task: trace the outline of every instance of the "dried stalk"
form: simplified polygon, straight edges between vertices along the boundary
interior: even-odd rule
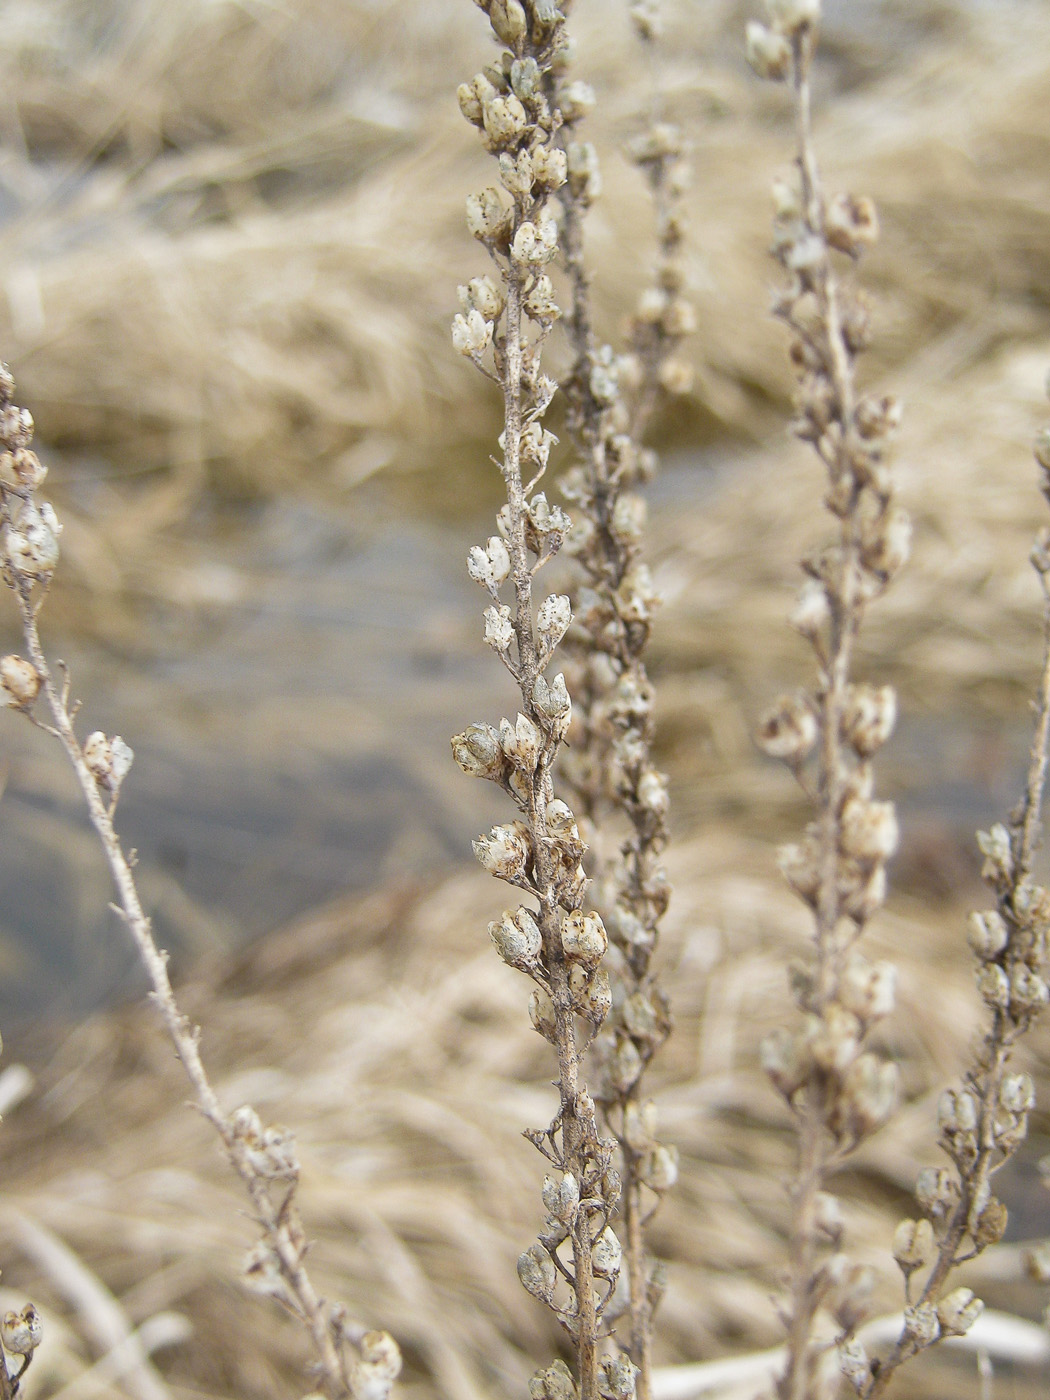
[[[0,369],[0,517],[3,577],[15,596],[29,660],[13,654],[0,658],[0,699],[60,741],[73,768],[116,887],[118,902],[113,907],[126,925],[149,977],[152,998],[192,1087],[197,1107],[218,1133],[228,1160],[249,1194],[262,1235],[245,1262],[245,1279],[254,1289],[273,1296],[305,1326],[312,1340],[319,1381],[330,1400],[367,1393],[370,1400],[387,1393],[401,1366],[397,1346],[386,1333],[370,1332],[348,1321],[343,1308],[318,1297],[303,1262],[307,1244],[295,1200],[300,1170],[293,1138],[284,1127],[264,1126],[248,1104],[226,1114],[210,1083],[199,1052],[200,1031],[179,1011],[167,971],[167,955],[156,945],[136,887],[131,859],[124,852],[113,822],[122,785],[134,756],[122,738],[94,732],[81,744],[73,724],[80,706],[69,704],[70,681],[65,669],[59,685],[47,660],[37,624],[59,556],[59,523],[51,506],[35,499],[47,471],[29,447],[33,431],[32,415],[12,403],[14,384],[6,365]],[[50,724],[37,718],[33,709],[42,692],[50,714]]]
[[[802,1029],[776,1033],[763,1046],[764,1065],[795,1116],[799,1140],[798,1164],[792,1188],[793,1222],[790,1280],[786,1304],[787,1364],[777,1383],[778,1400],[812,1400],[823,1392],[824,1318],[830,1315],[840,1340],[847,1343],[863,1315],[871,1276],[837,1252],[843,1235],[838,1202],[825,1190],[843,1158],[885,1121],[895,1103],[896,1069],[864,1046],[871,1027],[893,1007],[893,968],[869,963],[854,946],[885,897],[885,862],[897,846],[897,826],[892,804],[873,800],[872,758],[893,729],[896,699],[890,688],[855,684],[851,678],[852,649],[867,603],[879,595],[906,559],[910,528],[906,516],[892,505],[892,484],[883,459],[885,442],[900,416],[896,402],[858,397],[853,363],[869,337],[865,304],[840,279],[832,262],[833,249],[854,260],[878,233],[872,202],[846,195],[824,197],[811,135],[809,78],[820,0],[768,0],[771,27],[748,25],[749,59],[762,77],[791,79],[797,120],[797,183],[777,185],[773,252],[791,279],[775,300],[774,312],[792,332],[791,358],[799,373],[794,432],[813,446],[828,473],[825,506],[837,524],[836,541],[803,563],[809,576],[791,620],[813,647],[818,670],[814,692],[782,697],[761,721],[758,740],[763,750],[787,764],[814,803],[815,817],[802,842],[781,852],[782,871],[815,916],[811,962],[793,973],[793,994],[804,1019]]]
[[[621,1246],[609,1222],[620,1194],[620,1178],[610,1165],[615,1144],[599,1135],[594,1100],[582,1080],[581,1055],[609,1012],[612,999],[608,973],[600,966],[609,942],[600,914],[585,908],[584,844],[573,810],[555,795],[553,768],[570,723],[571,705],[563,674],[544,675],[573,618],[569,597],[554,594],[535,606],[532,580],[563,544],[571,522],[534,489],[546,468],[554,437],[540,425],[557,385],[541,371],[542,347],[560,313],[546,269],[560,251],[550,199],[566,183],[569,161],[555,138],[564,114],[549,101],[567,57],[564,13],[547,0],[485,0],[481,3],[504,50],[498,60],[458,89],[461,108],[499,164],[502,192],[492,187],[468,199],[468,226],[492,257],[494,273],[460,288],[462,311],[453,322],[453,344],[501,387],[505,409],[499,468],[508,498],[497,519],[499,533],[469,552],[468,571],[490,596],[484,635],[519,688],[521,709],[515,721],[472,725],[452,740],[454,757],[466,773],[494,781],[512,797],[520,816],[473,843],[484,868],[531,896],[536,903],[507,911],[488,930],[501,957],[535,982],[529,1008],[534,1027],[553,1045],[558,1060],[559,1107],[549,1127],[526,1134],[555,1170],[542,1187],[548,1216],[538,1240],[520,1256],[518,1270],[525,1289],[552,1309],[574,1342],[577,1366],[575,1381],[560,1361],[536,1374],[530,1387],[534,1400],[579,1394],[582,1400],[611,1395],[627,1400],[635,1393],[635,1369],[625,1355],[599,1355],[606,1314],[620,1268]],[[513,593],[512,606],[501,600],[505,585]]]
[[[607,1130],[618,1140],[628,1297],[615,1310],[629,1314],[628,1353],[638,1369],[637,1394],[649,1400],[653,1313],[662,1291],[662,1274],[646,1252],[644,1226],[677,1174],[677,1153],[655,1137],[655,1106],[645,1094],[644,1072],[671,1030],[669,1004],[650,968],[670,890],[660,858],[667,841],[667,784],[651,761],[653,690],[643,661],[656,595],[640,551],[645,502],[636,489],[655,471],[655,455],[641,441],[663,386],[685,389],[688,380],[671,356],[682,336],[693,328],[693,309],[681,294],[684,276],[680,258],[682,234],[678,200],[685,183],[680,134],[660,120],[655,98],[647,129],[629,148],[649,181],[657,211],[658,251],[655,285],[645,293],[631,327],[630,355],[618,359],[610,347],[598,345],[593,329],[584,247],[584,216],[602,188],[598,156],[591,143],[578,139],[578,126],[594,100],[590,90],[561,71],[551,74],[547,92],[561,120],[557,138],[566,155],[568,179],[559,196],[563,211],[562,243],[573,303],[565,325],[574,360],[565,383],[568,427],[578,462],[562,479],[562,491],[580,511],[569,546],[580,576],[573,595],[576,624],[566,638],[575,715],[560,770],[590,840],[606,839],[593,858],[596,898],[612,938],[609,965],[615,1008],[593,1049],[602,1076],[596,1094]],[[651,4],[630,6],[640,39],[651,50],[660,29],[656,6]],[[617,850],[609,838],[618,829]]]
[[[969,944],[975,957],[977,986],[990,1014],[990,1023],[959,1088],[945,1090],[938,1105],[939,1143],[954,1168],[924,1168],[915,1188],[923,1218],[902,1220],[895,1233],[893,1251],[904,1278],[906,1306],[902,1331],[888,1355],[870,1362],[858,1347],[847,1357],[855,1387],[864,1400],[880,1397],[901,1365],[943,1338],[966,1334],[984,1306],[968,1287],[945,1290],[953,1270],[1002,1238],[1007,1224],[1007,1207],[992,1194],[992,1179],[1023,1143],[1036,1094],[1029,1074],[1009,1071],[1015,1046],[1050,999],[1050,892],[1032,881],[1032,861],[1039,839],[1050,742],[1050,530],[1043,530],[1031,555],[1043,592],[1043,659],[1036,704],[1036,718],[1023,797],[1007,822],[977,835],[985,859],[982,875],[995,897],[995,909],[970,915]],[[1050,504],[1050,431],[1046,429],[1036,442],[1036,456],[1043,473],[1041,489]],[[1036,1253],[1029,1262],[1035,1277],[1050,1282],[1050,1261]]]

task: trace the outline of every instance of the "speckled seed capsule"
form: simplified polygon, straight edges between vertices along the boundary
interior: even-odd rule
[[[542,947],[541,932],[531,912],[523,907],[513,912],[505,909],[500,920],[491,922],[488,926],[489,934],[501,958],[510,965],[517,968],[523,968],[533,965]]]
[[[607,950],[608,938],[601,918],[596,912],[576,910],[563,917],[561,928],[562,946],[567,959],[589,968],[595,968]]]
[[[602,1278],[614,1278],[618,1272],[621,1264],[622,1252],[620,1242],[611,1227],[607,1226],[592,1246],[592,1266],[595,1274]]]
[[[536,1372],[530,1380],[529,1385],[530,1400],[577,1400],[578,1391],[570,1371],[565,1362],[558,1359],[548,1368]]]
[[[549,1301],[553,1293],[556,1277],[556,1272],[554,1264],[545,1248],[538,1243],[532,1245],[519,1256],[517,1267],[518,1276],[522,1284],[531,1295],[543,1301]]]
[[[15,654],[9,654],[0,658],[0,704],[20,708],[26,708],[34,702],[41,688],[42,680],[32,663]]]
[[[932,1260],[937,1247],[931,1222],[927,1219],[918,1220],[904,1219],[898,1225],[893,1235],[892,1250],[895,1259],[903,1271],[907,1273],[924,1266]]]
[[[983,1310],[983,1303],[969,1288],[961,1287],[952,1291],[937,1304],[937,1316],[943,1335],[963,1335],[970,1329]]]
[[[636,1393],[636,1382],[637,1370],[626,1355],[619,1354],[615,1356],[604,1357],[599,1363],[598,1390],[602,1400],[632,1400]]]

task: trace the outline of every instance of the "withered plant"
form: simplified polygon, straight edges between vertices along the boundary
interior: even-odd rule
[[[0,569],[18,607],[27,656],[7,655],[0,658],[0,700],[60,742],[76,775],[117,891],[114,907],[129,932],[149,978],[152,998],[192,1087],[195,1105],[216,1130],[227,1158],[249,1195],[260,1238],[247,1254],[243,1272],[249,1286],[273,1298],[302,1323],[312,1341],[317,1382],[328,1400],[385,1400],[402,1364],[398,1347],[389,1335],[353,1323],[344,1307],[318,1296],[305,1266],[307,1243],[296,1202],[300,1169],[294,1137],[285,1126],[264,1124],[250,1104],[224,1109],[210,1082],[199,1050],[200,1032],[179,1010],[167,972],[167,955],[156,944],[135,883],[134,858],[125,853],[113,822],[122,787],[133,761],[132,749],[120,736],[94,731],[81,740],[76,727],[80,706],[70,703],[70,676],[60,661],[57,677],[45,654],[38,623],[59,558],[60,523],[51,504],[38,498],[47,470],[30,446],[34,429],[32,415],[13,403],[14,383],[7,366],[0,366]],[[8,1350],[29,1356],[41,1338],[38,1320],[26,1314],[10,1316],[0,1328],[0,1336]],[[36,712],[41,698],[51,718],[45,721]]]
[[[894,502],[884,448],[901,415],[896,400],[860,395],[855,383],[855,359],[869,341],[869,309],[846,273],[879,234],[874,204],[867,197],[823,193],[810,122],[810,76],[820,17],[820,0],[767,0],[768,22],[747,25],[748,58],[759,76],[791,84],[797,121],[795,177],[775,184],[774,255],[788,276],[772,307],[791,332],[790,356],[797,375],[795,434],[819,456],[828,476],[824,506],[836,523],[834,540],[802,562],[807,577],[790,620],[813,648],[818,673],[811,691],[782,697],[762,719],[757,740],[766,753],[788,764],[816,811],[802,841],[781,850],[781,870],[815,918],[811,957],[790,972],[801,1023],[776,1033],[762,1045],[764,1066],[793,1113],[800,1143],[792,1187],[792,1260],[784,1313],[788,1358],[776,1386],[778,1400],[816,1400],[835,1392],[840,1371],[863,1400],[882,1395],[900,1366],[941,1339],[966,1334],[983,1308],[969,1287],[948,1287],[952,1271],[1003,1237],[1008,1212],[991,1191],[992,1177],[1023,1141],[1035,1092],[1029,1075],[1009,1070],[1014,1045],[1049,999],[1050,895],[1032,880],[1050,731],[1050,532],[1043,532],[1032,556],[1043,587],[1045,647],[1025,794],[1010,820],[977,837],[996,908],[971,916],[969,942],[977,961],[977,986],[991,1020],[960,1085],[941,1094],[938,1142],[952,1166],[923,1168],[915,1190],[922,1218],[901,1221],[891,1246],[905,1284],[905,1312],[899,1340],[887,1355],[870,1359],[855,1332],[867,1316],[872,1274],[842,1253],[843,1223],[838,1201],[827,1189],[845,1158],[886,1121],[895,1106],[897,1069],[868,1042],[870,1030],[893,1009],[895,970],[888,962],[870,963],[856,945],[885,899],[885,864],[897,846],[894,806],[874,798],[872,760],[893,729],[897,702],[892,688],[853,680],[851,654],[866,607],[882,593],[907,559],[911,524]],[[1035,449],[1050,500],[1050,434]],[[1040,1277],[1050,1272],[1037,1256],[1032,1267]]]

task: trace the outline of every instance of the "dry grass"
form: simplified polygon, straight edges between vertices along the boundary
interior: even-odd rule
[[[302,485],[339,494],[375,470],[420,462],[435,472],[484,426],[447,332],[452,282],[477,270],[461,229],[461,202],[477,173],[468,135],[447,96],[449,74],[472,68],[478,30],[469,4],[220,4],[57,0],[5,34],[2,181],[18,211],[4,226],[0,335],[45,439],[119,479],[84,505],[80,576],[120,586],[152,531],[183,518],[208,484],[238,495]],[[520,1128],[550,1116],[542,1043],[525,1028],[525,984],[481,947],[493,896],[480,873],[422,892],[389,892],[315,914],[228,967],[201,972],[188,995],[229,1103],[248,1097],[298,1130],[319,1281],[406,1343],[408,1396],[509,1397],[558,1340],[519,1290],[512,1263],[531,1233],[536,1170]],[[900,455],[901,498],[917,516],[917,550],[906,581],[872,615],[866,646],[912,716],[1021,721],[1036,662],[1037,590],[1024,563],[1037,507],[1026,442],[1042,417],[1050,256],[1047,140],[1032,115],[1047,110],[1047,17],[1028,6],[1016,30],[930,3],[913,7],[906,59],[880,36],[840,43],[826,76],[841,92],[820,136],[830,167],[877,196],[887,237],[869,268],[878,286],[882,374],[909,402]],[[755,1066],[755,1044],[784,1006],[784,948],[804,937],[803,917],[773,876],[771,849],[740,831],[779,823],[793,798],[751,752],[748,717],[800,671],[803,652],[782,623],[812,518],[814,471],[780,436],[714,484],[660,545],[668,603],[659,640],[665,742],[686,812],[720,820],[675,853],[667,960],[675,971],[679,1032],[667,1049],[666,1122],[683,1151],[683,1185],[663,1210],[655,1244],[673,1260],[659,1360],[690,1360],[776,1341],[770,1294],[782,1257],[789,1134]],[[299,1393],[299,1338],[233,1282],[236,1255],[252,1234],[206,1130],[184,1107],[180,1074],[146,1010],[104,1016],[37,1050],[45,1093],[11,1114],[3,1130],[5,1282],[30,1288],[63,1344],[43,1349],[30,1375],[29,1400],[81,1374],[91,1351],[81,1322],[18,1249],[19,1213],[49,1225],[107,1280],[135,1322],[170,1307],[191,1316],[196,1339],[161,1358],[176,1395],[257,1397]],[[668,102],[696,131],[697,385],[688,425],[718,443],[762,438],[780,416],[788,381],[777,336],[764,319],[768,171],[784,161],[778,102],[743,76],[727,38],[743,7],[713,3],[677,35]],[[931,1092],[956,1069],[976,1016],[957,907],[899,900],[880,926],[885,949],[903,968],[902,1009],[891,1030],[914,1105],[868,1149],[849,1184],[861,1253],[880,1251],[932,1133]],[[601,313],[613,325],[642,275],[633,231],[605,212],[593,234],[612,294]],[[628,41],[580,1],[580,42],[598,84],[624,73]],[[628,84],[616,83],[603,135],[626,133],[634,105]],[[986,1292],[1035,1314],[1039,1298],[1000,1280]],[[927,757],[904,728],[898,781]],[[1019,1176],[1016,1199],[1041,1229],[1037,1197]],[[1034,1047],[1046,1100],[1050,1051],[1044,1034]],[[605,162],[612,191],[628,189],[629,167]],[[991,1251],[1009,1276],[1017,1255]]]

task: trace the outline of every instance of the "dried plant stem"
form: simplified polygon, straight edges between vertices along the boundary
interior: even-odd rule
[[[896,702],[891,688],[856,684],[851,675],[853,647],[867,604],[881,593],[906,558],[910,527],[904,514],[892,506],[892,484],[884,459],[884,444],[900,414],[893,400],[860,398],[855,388],[854,361],[868,339],[868,313],[858,294],[841,282],[832,262],[833,248],[855,260],[878,233],[874,209],[869,199],[824,195],[812,139],[809,80],[819,0],[786,0],[768,7],[773,25],[748,25],[749,58],[761,77],[791,79],[796,117],[796,183],[777,185],[773,252],[790,278],[773,307],[792,334],[791,357],[799,375],[794,432],[812,445],[827,472],[826,508],[837,524],[834,542],[802,562],[808,577],[791,620],[812,646],[818,672],[813,693],[782,697],[760,721],[758,744],[790,767],[817,810],[803,842],[781,852],[782,871],[814,914],[811,963],[794,974],[794,996],[804,1019],[802,1031],[776,1033],[762,1046],[765,1066],[795,1115],[799,1139],[797,1168],[791,1192],[793,1215],[788,1295],[784,1306],[787,1362],[777,1384],[778,1400],[815,1400],[823,1391],[820,1362],[828,1346],[820,1318],[830,1314],[840,1347],[849,1348],[870,1287],[867,1274],[838,1254],[833,1268],[826,1255],[842,1241],[840,1208],[826,1188],[844,1158],[888,1117],[895,1098],[896,1068],[865,1048],[866,1034],[893,1006],[893,968],[866,962],[855,945],[885,896],[885,862],[896,847],[897,824],[891,803],[872,801],[872,758],[893,729]]]
[[[599,161],[592,145],[579,139],[578,127],[594,98],[587,88],[560,70],[549,75],[547,93],[560,121],[557,139],[566,154],[568,181],[559,196],[563,211],[562,252],[572,296],[565,329],[574,360],[566,382],[567,420],[578,463],[562,478],[562,491],[580,510],[580,523],[569,544],[580,575],[574,598],[576,624],[566,640],[575,705],[569,750],[560,769],[596,849],[591,859],[598,901],[614,944],[609,960],[616,1008],[592,1048],[601,1076],[596,1097],[620,1151],[625,1254],[628,1271],[629,1355],[638,1369],[637,1394],[649,1400],[653,1315],[663,1283],[646,1250],[644,1225],[677,1174],[675,1151],[655,1139],[655,1110],[646,1098],[645,1069],[671,1029],[668,1004],[650,968],[669,891],[660,857],[667,840],[667,787],[651,761],[653,690],[643,663],[656,596],[639,547],[645,505],[634,489],[655,470],[655,457],[640,442],[661,388],[661,371],[681,337],[692,327],[692,309],[680,294],[684,275],[677,259],[682,232],[672,196],[682,188],[681,139],[673,128],[653,121],[631,149],[657,196],[659,251],[656,285],[644,295],[626,358],[597,343],[592,320],[584,234],[585,214],[600,190]],[[658,24],[652,5],[644,19],[635,13],[640,36],[651,46]]]
[[[349,1381],[334,1346],[322,1299],[318,1298],[302,1261],[302,1241],[295,1243],[300,1227],[291,1210],[291,1191],[276,1207],[265,1182],[247,1162],[244,1144],[236,1135],[230,1117],[224,1113],[207,1076],[199,1051],[200,1033],[178,1009],[168,974],[166,955],[157,947],[139,897],[132,870],[115,830],[111,814],[84,759],[63,694],[57,689],[41,644],[29,583],[19,580],[15,588],[27,651],[41,680],[56,732],[76,775],[118,893],[120,913],[134,942],[153,988],[151,995],[192,1087],[197,1106],[218,1133],[230,1163],[247,1188],[260,1226],[280,1261],[282,1275],[309,1330],[322,1371],[326,1393],[335,1400],[349,1391]]]
[[[127,926],[150,981],[151,995],[191,1085],[197,1107],[216,1130],[228,1160],[249,1194],[262,1237],[249,1253],[244,1275],[250,1286],[275,1298],[304,1325],[312,1340],[319,1383],[329,1400],[351,1396],[383,1400],[401,1366],[395,1342],[386,1333],[370,1333],[345,1319],[345,1310],[318,1297],[304,1264],[307,1244],[295,1202],[300,1169],[293,1139],[286,1129],[264,1125],[248,1104],[226,1114],[212,1088],[199,1052],[200,1033],[179,1010],[167,971],[167,955],[157,947],[136,887],[131,860],[125,855],[113,822],[123,780],[134,756],[122,739],[95,732],[82,745],[73,726],[77,707],[70,711],[68,674],[59,687],[47,660],[37,623],[57,563],[60,526],[51,507],[34,499],[46,471],[28,445],[32,435],[32,416],[10,403],[14,385],[6,366],[0,368],[0,514],[2,575],[16,597],[28,659],[11,655],[0,658],[0,699],[59,740],[74,770],[118,893],[114,908]],[[42,690],[50,713],[50,724],[37,718],[32,712]]]
[[[586,848],[573,813],[555,794],[552,770],[570,722],[571,703],[563,674],[548,681],[545,672],[573,617],[568,597],[554,594],[535,606],[534,577],[563,544],[570,523],[565,513],[531,490],[543,475],[554,439],[541,423],[557,385],[540,371],[541,350],[559,311],[545,267],[558,253],[558,230],[548,208],[552,193],[566,182],[566,157],[553,140],[560,120],[548,99],[552,70],[565,64],[564,14],[551,4],[487,0],[481,4],[505,49],[498,60],[458,89],[461,109],[499,164],[501,190],[491,187],[468,199],[468,226],[493,259],[494,276],[479,277],[459,289],[462,311],[453,321],[453,343],[501,387],[505,412],[499,464],[507,496],[496,520],[499,533],[470,551],[467,569],[492,600],[485,612],[485,637],[517,684],[521,707],[515,721],[472,725],[452,739],[454,757],[466,773],[496,782],[514,801],[520,816],[473,843],[485,869],[531,896],[537,904],[507,911],[488,930],[501,957],[535,983],[529,1010],[535,1028],[551,1043],[557,1057],[559,1106],[550,1126],[525,1134],[558,1172],[544,1180],[543,1200],[549,1214],[536,1242],[520,1255],[518,1272],[525,1289],[552,1309],[573,1340],[577,1365],[575,1381],[558,1361],[531,1381],[533,1400],[565,1400],[567,1389],[586,1400],[614,1392],[624,1400],[634,1394],[634,1372],[626,1358],[599,1355],[604,1313],[618,1273],[622,1247],[608,1224],[621,1187],[611,1167],[613,1144],[598,1135],[594,1102],[582,1079],[582,1054],[612,1004],[608,978],[600,963],[609,943],[600,915],[583,907],[587,880],[580,862]],[[501,602],[501,589],[513,588],[513,607]]]
[[[871,1365],[865,1384],[856,1387],[863,1400],[878,1400],[902,1364],[945,1337],[963,1335],[978,1317],[983,1304],[967,1287],[944,1291],[956,1266],[973,1258],[1002,1237],[1007,1224],[1007,1208],[992,1193],[993,1178],[1024,1140],[1035,1091],[1029,1075],[1009,1072],[1011,1059],[1018,1042],[1050,999],[1050,892],[1032,882],[1032,862],[1040,834],[1050,742],[1050,531],[1043,531],[1031,555],[1043,592],[1043,657],[1036,704],[1036,718],[1022,799],[1008,821],[977,837],[985,858],[983,877],[995,895],[996,909],[971,915],[969,941],[977,962],[977,986],[990,1012],[990,1023],[959,1088],[945,1090],[938,1105],[939,1143],[955,1169],[927,1168],[920,1173],[916,1194],[925,1218],[901,1221],[894,1238],[894,1253],[905,1279],[905,1324],[891,1352]],[[1036,456],[1044,473],[1042,491],[1050,502],[1050,432],[1044,431],[1036,445]],[[1050,1277],[1050,1260],[1035,1255],[1029,1265],[1044,1282]],[[928,1269],[920,1289],[913,1289],[913,1277]]]

